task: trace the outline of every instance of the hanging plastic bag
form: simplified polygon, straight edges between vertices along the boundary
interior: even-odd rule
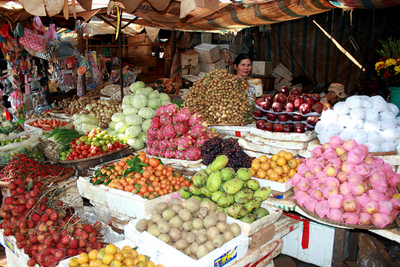
[[[19,43],[26,47],[27,47],[37,52],[44,52],[45,50],[46,39],[45,38],[43,35],[36,34],[34,33],[30,30],[26,28],[24,30],[24,35],[23,37],[19,39]]]
[[[62,59],[70,57],[74,57],[78,54],[77,53],[72,43],[68,41],[61,41],[56,44],[55,51],[55,55],[56,59]]]

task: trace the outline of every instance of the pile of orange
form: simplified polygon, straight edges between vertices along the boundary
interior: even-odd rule
[[[269,158],[265,155],[260,156],[259,158],[255,158],[252,162],[250,170],[252,171],[252,176],[258,178],[262,179],[266,179],[277,182],[284,183],[290,178],[294,176],[297,171],[297,167],[303,162],[300,158],[294,158],[293,153],[282,150],[276,154]]]
[[[99,170],[95,174],[91,181],[95,185],[103,184],[109,187],[134,193],[146,198],[151,199],[177,191],[183,186],[189,187],[192,183],[189,177],[185,177],[175,171],[172,166],[164,166],[160,160],[154,157],[148,157],[144,152],[140,151],[136,156],[131,155],[122,159],[118,162],[106,164]],[[134,171],[128,171],[133,168],[127,163],[135,158],[139,159],[143,166],[141,167],[142,173]]]
[[[108,266],[113,267],[130,266],[145,267],[164,267],[160,264],[156,265],[153,261],[150,261],[148,256],[139,253],[133,248],[129,246],[125,246],[121,249],[113,244],[109,244],[106,247],[99,250],[93,250],[88,253],[82,253],[76,257],[69,259],[69,267],[93,267],[91,266],[100,267],[104,267]]]

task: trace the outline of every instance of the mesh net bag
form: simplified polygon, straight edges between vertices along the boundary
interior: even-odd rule
[[[351,122],[347,127],[349,129],[354,129],[352,130],[358,129],[362,129],[364,127],[364,123],[363,120],[357,119],[352,120],[352,124]]]
[[[370,145],[371,144],[378,146],[385,142],[385,139],[383,135],[380,131],[370,131],[368,134],[367,141]]]
[[[382,145],[381,143],[380,150],[382,152],[395,151],[396,150],[396,146],[394,142],[384,142]]]
[[[388,103],[388,110],[392,112],[396,118],[396,116],[397,116],[399,112],[399,108],[397,107],[398,106],[392,103]]]
[[[381,129],[382,131],[386,129],[392,128],[396,128],[397,126],[397,118],[396,120],[392,119],[385,119],[381,121]]]
[[[341,139],[346,141],[352,138],[353,130],[349,129],[344,129],[339,135],[339,136]]]
[[[387,102],[381,97],[380,98],[376,98],[373,103],[373,109],[380,111],[386,111],[388,108]]]
[[[322,121],[333,122],[337,121],[338,115],[334,110],[330,109],[323,111],[320,118],[321,118]]]
[[[368,151],[371,152],[380,152],[380,147],[378,145],[370,143],[366,143],[366,146],[368,146]]]
[[[395,117],[394,113],[389,110],[385,111],[383,111],[379,113],[380,118],[381,120],[390,119],[394,120],[396,116]]]
[[[363,128],[368,131],[379,131],[381,128],[381,122],[377,120],[368,120],[364,122],[364,124]]]
[[[365,111],[365,120],[379,120],[379,112],[376,110],[372,109],[368,109],[366,110]]]
[[[325,131],[326,131],[333,136],[334,135],[338,135],[343,129],[343,128],[339,123],[333,122],[334,123],[330,123],[325,129]]]
[[[388,128],[384,130],[383,133],[382,133],[385,140],[385,141],[390,142],[392,142],[397,141],[395,140],[399,138],[399,133],[397,129],[395,128]]]
[[[351,119],[350,115],[340,115],[337,120],[337,122],[345,128],[346,127],[352,123],[352,119]]]

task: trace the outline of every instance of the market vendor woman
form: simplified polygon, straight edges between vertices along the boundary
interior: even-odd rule
[[[252,61],[248,55],[244,54],[239,54],[235,59],[234,63],[234,67],[236,71],[236,76],[239,77],[246,79],[249,78],[252,68]],[[255,86],[250,82],[248,82],[249,86],[248,90],[247,90],[249,101],[250,104],[254,103],[255,99]]]

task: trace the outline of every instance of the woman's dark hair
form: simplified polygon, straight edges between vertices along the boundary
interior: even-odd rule
[[[247,59],[249,59],[252,63],[252,59],[246,54],[242,53],[243,54],[240,54],[236,57],[234,63],[232,64],[236,65],[239,65],[242,60]]]

